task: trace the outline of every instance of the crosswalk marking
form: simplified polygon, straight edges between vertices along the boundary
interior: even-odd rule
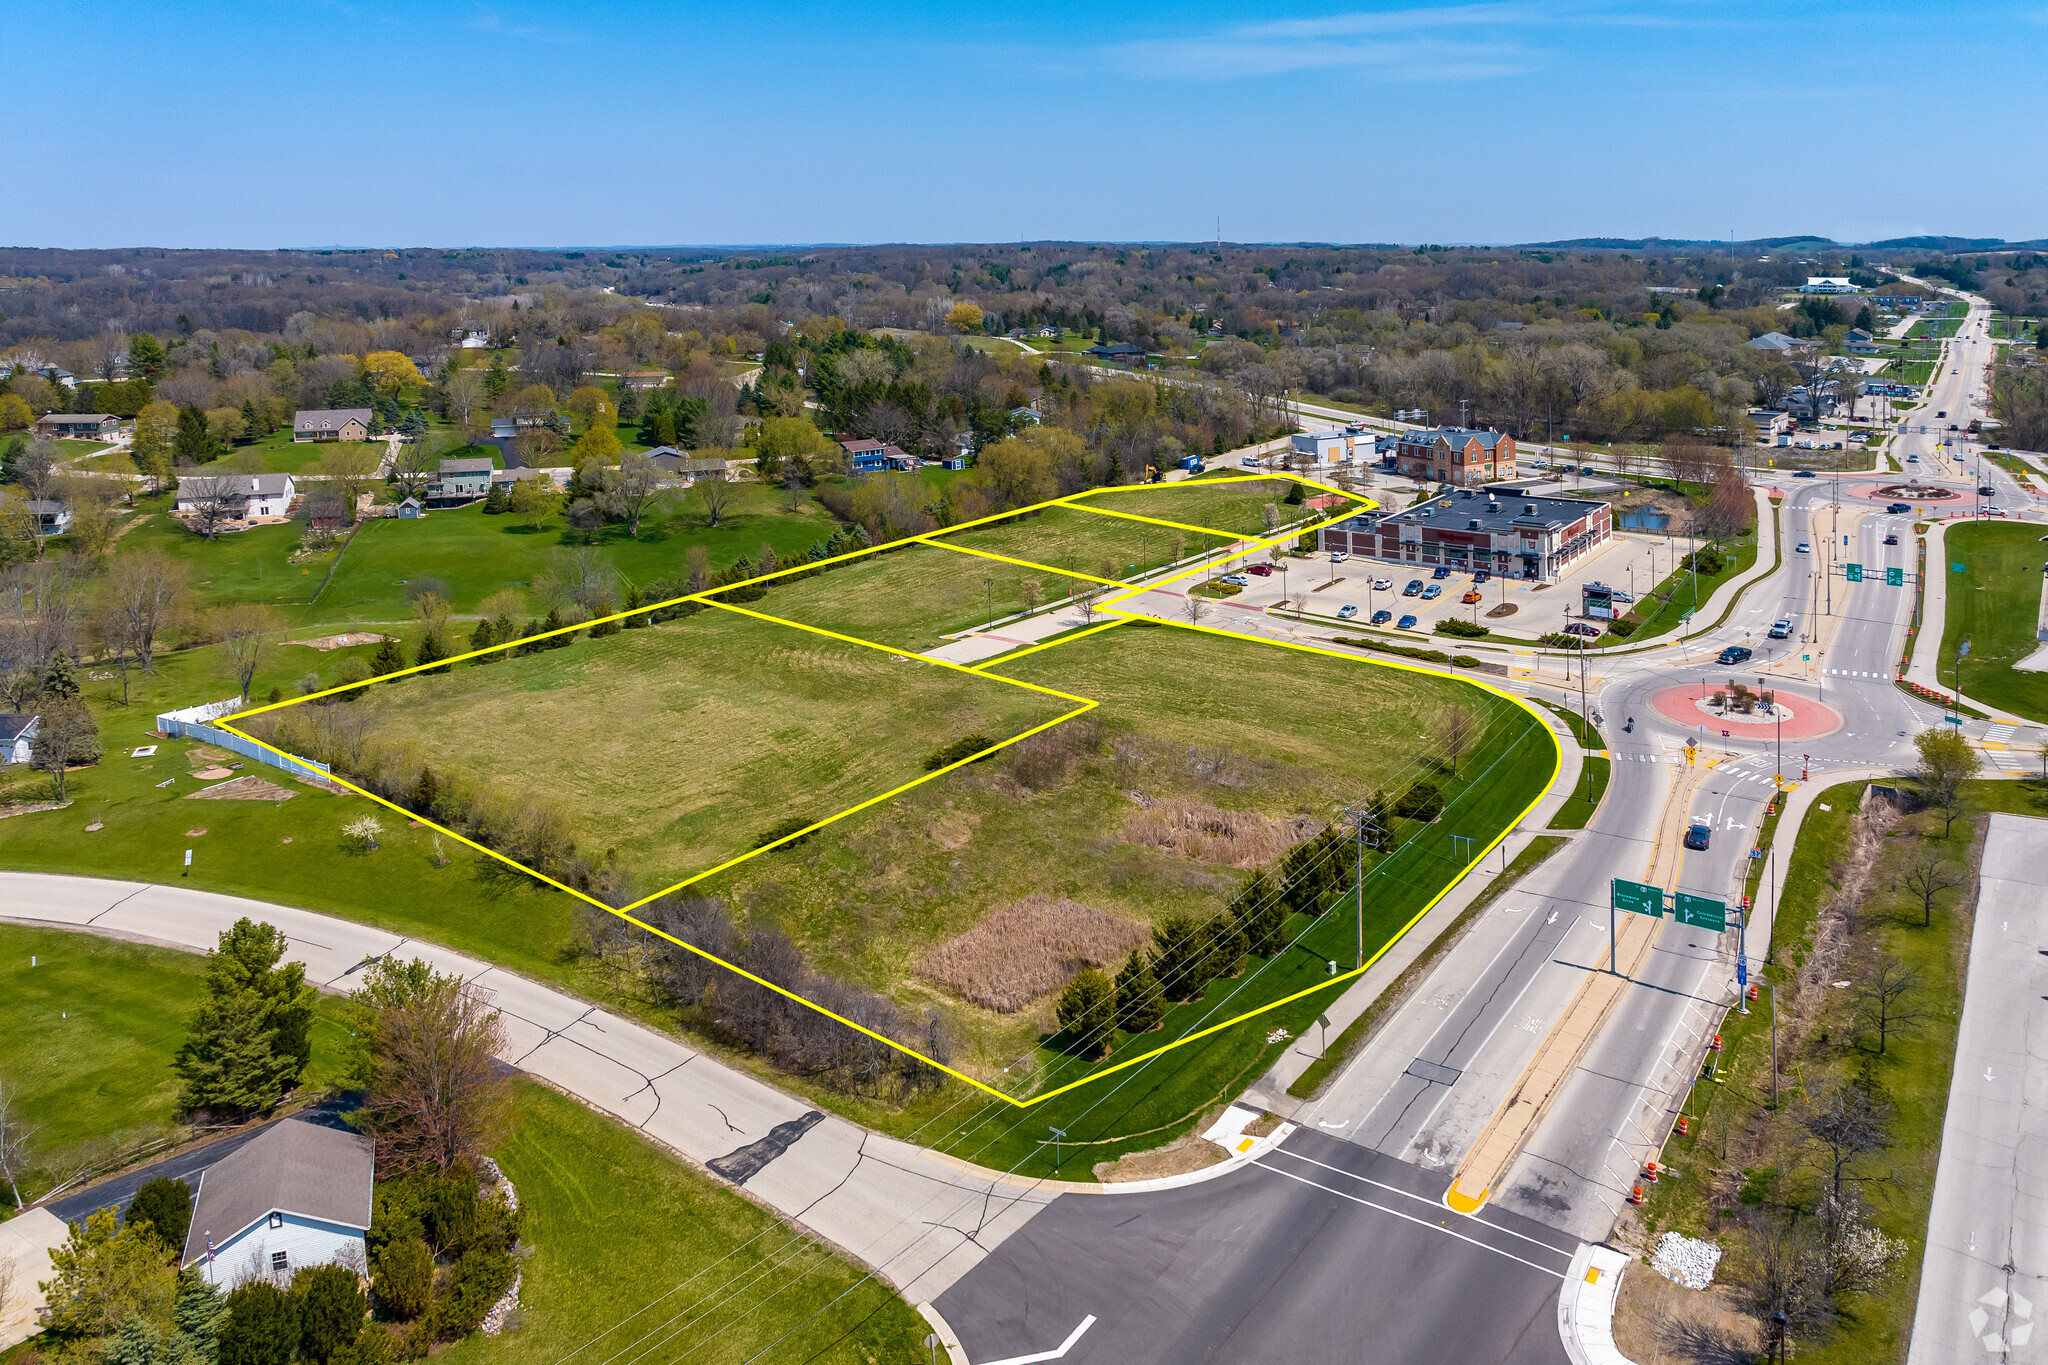
[[[1895,675],[1885,671],[1870,671],[1827,668],[1822,671],[1825,675],[1893,681]]]

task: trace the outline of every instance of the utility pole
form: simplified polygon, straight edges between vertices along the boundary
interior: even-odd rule
[[[1368,816],[1373,814],[1375,841],[1378,837],[1377,818],[1369,802],[1355,806],[1347,806],[1346,811],[1354,820],[1355,892],[1357,935],[1357,968],[1363,969],[1363,894],[1362,855]]]

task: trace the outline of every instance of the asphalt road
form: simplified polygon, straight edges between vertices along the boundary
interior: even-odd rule
[[[1939,1365],[1968,1358],[2018,1362],[2048,1360],[2048,1051],[2041,1042],[2048,1025],[2048,836],[2048,821],[1994,814],[1987,839],[1957,1051],[1931,1211],[1908,1365]]]
[[[1164,1193],[1108,1198],[1062,1195],[935,1302],[975,1364],[1049,1358],[1085,1320],[1094,1319],[1060,1359],[1075,1363],[1288,1361],[1292,1365],[1367,1361],[1545,1365],[1567,1360],[1556,1325],[1556,1300],[1577,1241],[1506,1213],[1467,1219],[1444,1209],[1424,1172],[1350,1144],[1302,1130],[1242,1172]]]

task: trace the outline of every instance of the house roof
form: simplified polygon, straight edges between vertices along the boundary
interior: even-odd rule
[[[0,744],[11,744],[20,739],[25,732],[36,723],[38,716],[32,713],[0,713]]]
[[[114,414],[100,413],[59,413],[53,412],[45,415],[42,420],[57,424],[68,424],[89,423],[102,424],[111,420],[118,420]]]
[[[374,1177],[373,1145],[366,1136],[293,1118],[275,1124],[203,1173],[181,1262],[188,1265],[205,1255],[209,1234],[217,1247],[276,1210],[366,1231],[371,1221]]]
[[[283,473],[233,474],[188,476],[180,480],[181,497],[188,492],[198,496],[255,496],[270,497],[283,495],[293,489],[291,475]]]
[[[359,421],[367,428],[374,421],[374,411],[368,408],[334,410],[300,410],[295,413],[294,431],[317,431],[338,430],[351,419]]]
[[[64,505],[61,501],[53,499],[30,499],[27,504],[27,508],[31,513],[39,515],[54,515],[62,513],[65,509]]]
[[[1117,343],[1105,345],[1100,344],[1089,349],[1089,354],[1126,356],[1124,355],[1140,355],[1144,354],[1143,348],[1129,343]]]
[[[1776,331],[1772,331],[1755,338],[1747,343],[1748,348],[1763,350],[1783,350],[1807,348],[1814,344]]]
[[[1485,449],[1494,450],[1505,434],[1498,431],[1444,427],[1405,431],[1399,436],[1402,445],[1425,444],[1434,446],[1440,438],[1447,441],[1455,448],[1463,448],[1475,442]]]
[[[873,452],[881,452],[885,448],[883,442],[870,438],[860,438],[851,440],[841,440],[839,443],[848,454],[859,454]]]
[[[1517,528],[1539,527],[1554,528],[1574,523],[1605,505],[1594,500],[1529,495],[1512,486],[1488,487],[1482,490],[1467,490],[1462,494],[1437,496],[1412,508],[1382,516],[1370,513],[1356,520],[1368,524],[1389,521],[1417,523],[1451,531],[1470,531],[1472,520],[1480,521],[1479,531],[1502,532]]]
[[[445,458],[439,461],[439,474],[460,474],[487,473],[495,469],[494,462],[488,457],[464,457],[460,458]]]

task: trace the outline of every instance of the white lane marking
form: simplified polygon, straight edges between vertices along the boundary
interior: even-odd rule
[[[1253,1166],[1390,1215],[1465,1242],[1480,1249],[1530,1267],[1562,1281],[1566,1278],[1565,1274],[1493,1246],[1443,1225],[1425,1220],[1361,1197],[1319,1183],[1302,1176],[1267,1165],[1263,1160],[1251,1162]],[[1019,1360],[1039,1360],[1053,1357],[1026,1357]],[[994,1365],[1012,1365],[1012,1362],[995,1362]]]
[[[1038,1363],[1062,1359],[1097,1320],[1092,1314],[1085,1317],[1060,1346],[1054,1350],[1012,1357],[997,1361],[984,1363],[984,1365],[1034,1365]]]
[[[1283,1155],[1306,1162],[1350,1179],[1409,1198],[1432,1208],[1442,1208],[1442,1203],[1355,1173],[1282,1148],[1274,1148],[1269,1155]],[[1577,1249],[1565,1250],[1538,1238],[1517,1232],[1474,1214],[1471,1220],[1508,1235],[1526,1241],[1569,1259]]]

